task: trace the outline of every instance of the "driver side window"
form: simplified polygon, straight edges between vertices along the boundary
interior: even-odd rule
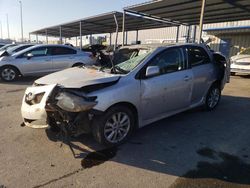
[[[181,49],[179,48],[171,48],[162,52],[155,57],[153,59],[149,65],[150,66],[158,66],[160,70],[160,75],[174,72],[179,71],[184,69],[185,62],[184,60],[184,56]]]

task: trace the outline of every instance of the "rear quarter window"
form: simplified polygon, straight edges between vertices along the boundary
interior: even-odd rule
[[[51,50],[51,54],[54,55],[66,55],[75,54],[78,52],[75,50],[70,48],[62,47],[53,47]]]

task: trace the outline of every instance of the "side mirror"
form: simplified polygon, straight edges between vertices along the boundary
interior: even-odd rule
[[[146,70],[146,77],[150,77],[155,76],[160,74],[160,68],[157,66],[148,66]]]
[[[32,58],[33,56],[33,54],[32,53],[28,53],[26,57],[27,57],[28,60]]]

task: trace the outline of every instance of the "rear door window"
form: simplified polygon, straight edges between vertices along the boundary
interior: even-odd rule
[[[210,58],[206,51],[201,47],[191,46],[192,47],[188,47],[189,60],[189,64],[192,68],[193,67],[209,63],[211,62]]]
[[[70,48],[62,47],[52,47],[51,52],[52,55],[65,55],[76,54],[77,53],[76,50]]]

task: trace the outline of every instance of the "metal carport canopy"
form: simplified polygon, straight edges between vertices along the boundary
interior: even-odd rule
[[[116,16],[118,24],[119,31],[122,31],[123,13],[119,12],[111,12],[107,13],[74,21],[58,25],[37,30],[30,33],[30,34],[57,37],[64,37],[68,38],[72,37],[88,35],[92,34],[96,34],[111,33],[116,32],[116,24],[114,19],[114,15]],[[168,21],[150,19],[146,19],[141,16],[131,15],[129,13],[126,17],[126,31],[132,31],[157,28],[165,27],[176,26],[176,24],[167,22]],[[80,30],[80,25],[81,27],[81,33]]]
[[[197,25],[200,23],[200,19],[202,4],[202,0],[162,0],[158,1],[152,1],[132,6],[123,9],[128,12],[135,13],[142,15],[148,15],[156,17],[168,19],[170,21],[175,21],[179,22],[183,24],[193,25]],[[206,0],[204,17],[203,24],[214,23],[244,20],[250,19],[250,0]]]

